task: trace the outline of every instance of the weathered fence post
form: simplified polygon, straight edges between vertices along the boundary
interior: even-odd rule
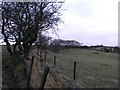
[[[74,62],[74,71],[73,78],[75,81],[76,77],[76,62]]]
[[[38,48],[36,54],[39,55],[39,50]]]
[[[34,60],[34,56],[32,56],[32,62],[31,60],[30,70],[28,76],[28,80],[27,85],[28,89],[30,86],[30,82],[32,69]]]
[[[42,51],[40,49],[40,59],[42,59]]]
[[[44,58],[46,62],[46,56],[47,52],[45,52],[45,57]]]
[[[54,66],[56,66],[56,56],[54,56]]]
[[[41,82],[40,86],[40,90],[43,90],[44,88],[44,87],[47,77],[49,70],[48,66],[47,68],[46,66],[45,69]]]

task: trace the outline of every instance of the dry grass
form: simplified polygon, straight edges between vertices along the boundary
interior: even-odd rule
[[[109,53],[101,52],[95,52],[91,50],[79,49],[72,49],[68,50],[63,50],[56,54],[50,51],[49,52],[47,55],[47,62],[53,64],[53,58],[55,54],[57,57],[56,63],[56,67],[62,70],[63,73],[72,79],[73,79],[73,64],[75,60],[77,63],[77,70],[76,81],[81,83],[83,85],[88,88],[101,88],[99,87],[106,88],[114,88],[118,87],[118,54]],[[44,59],[44,54],[43,57]]]

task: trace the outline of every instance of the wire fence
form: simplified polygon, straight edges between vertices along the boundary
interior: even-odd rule
[[[107,85],[111,85],[108,83],[114,83],[114,82],[109,80],[109,78],[115,76],[113,77],[118,77],[114,75],[118,75],[116,74],[111,74],[112,71],[115,72],[113,68],[112,67],[113,64],[109,62],[107,62],[105,54],[106,55],[109,55],[107,54],[106,54],[102,53],[104,54],[98,53],[100,54],[94,54],[93,51],[85,51],[85,55],[81,56],[79,56],[80,54],[75,52],[73,53],[72,51],[73,50],[66,50],[65,52],[64,50],[64,54],[61,50],[59,53],[54,53],[51,51],[45,52],[47,51],[40,51],[37,55],[43,60],[52,65],[56,68],[57,68],[63,72],[61,73],[63,73],[67,76],[72,80],[76,80],[75,81],[83,84],[84,86],[93,87],[103,86],[104,83],[102,82],[106,82],[109,84]],[[107,77],[108,79],[108,81],[104,81],[106,80],[102,79]],[[110,66],[108,64],[111,64],[111,69]],[[74,55],[71,54],[71,52],[72,52]],[[102,58],[100,61],[100,57]],[[113,85],[115,86],[118,84]],[[81,54],[82,53],[83,52],[82,50]],[[105,58],[103,57],[105,56]],[[94,58],[91,58],[92,57]],[[110,72],[107,72],[108,71]]]

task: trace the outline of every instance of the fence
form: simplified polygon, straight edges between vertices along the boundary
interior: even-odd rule
[[[56,62],[57,64],[56,60],[57,58],[55,55],[53,58],[53,64],[55,65],[51,65],[47,63],[47,54],[45,51],[44,54],[40,51],[40,54],[38,55],[33,56],[32,59],[30,66],[29,72],[28,87],[38,88],[42,88],[43,90],[44,86],[46,88],[50,87],[51,88],[78,88],[82,87],[81,85],[77,83],[77,85],[75,80],[76,78],[76,62],[72,63],[74,64],[73,79],[73,80],[70,79],[66,76],[58,69],[56,67]],[[42,59],[42,62],[41,59],[39,59],[40,56]],[[43,55],[44,55],[44,59],[42,57],[43,57]]]
[[[76,78],[76,63],[78,62],[73,62],[73,66],[74,64],[73,69],[73,80],[77,79]],[[57,61],[56,63],[57,56],[55,54],[53,57],[53,65],[56,66],[56,65]],[[43,55],[44,59],[42,60],[46,61],[47,57],[47,53],[49,52],[44,52]],[[42,58],[42,51],[40,51],[40,58]],[[37,54],[38,56],[38,53]],[[69,68],[69,67],[68,66],[68,68]]]
[[[70,78],[71,78],[71,80],[79,83],[85,87],[101,87],[99,86],[103,87],[103,81],[105,81],[108,81],[106,82],[109,86],[109,82],[116,85],[117,87],[117,82],[112,81],[105,79],[102,79],[105,76],[104,75],[108,77],[115,77],[118,75],[116,74],[109,74],[112,72],[105,73],[109,70],[108,69],[111,71],[112,70],[117,70],[117,64],[114,67],[114,64],[111,64],[110,60],[113,60],[112,58],[108,58],[108,60],[106,56],[105,58],[103,57],[107,54],[106,53],[94,54],[93,52],[97,53],[95,51],[83,49],[78,50],[78,49],[70,49],[66,50],[63,50],[58,53],[57,54],[50,51],[46,55],[46,62],[45,59],[45,52],[42,52],[42,56],[41,65],[44,62],[49,63],[52,67],[60,69],[64,74]],[[115,63],[117,63],[115,60],[116,59],[117,61],[117,56],[115,53],[114,57],[115,57],[114,59]],[[39,58],[37,59],[39,62],[40,58],[40,52],[39,55],[34,54]],[[48,77],[51,77],[51,75],[49,75],[50,71],[48,74]],[[41,70],[42,75],[44,71]],[[49,79],[49,81],[55,81],[50,79]],[[102,81],[100,81],[101,79],[104,80]],[[37,67],[40,66],[39,64]],[[41,68],[43,67],[38,67]],[[34,73],[36,72],[35,70]],[[100,74],[103,73],[105,74]],[[102,60],[101,58],[102,56]],[[35,65],[37,65],[36,63]],[[112,86],[111,84],[110,86]],[[33,56],[33,53],[32,54]],[[109,67],[110,66],[112,67]],[[108,68],[105,68],[106,67]],[[46,84],[45,85],[46,87]]]

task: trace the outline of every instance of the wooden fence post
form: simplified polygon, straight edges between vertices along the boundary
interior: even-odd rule
[[[45,52],[45,57],[44,58],[46,62],[46,56],[47,52]]]
[[[76,77],[76,62],[74,62],[74,71],[73,78],[75,81]]]
[[[37,47],[37,51],[36,54],[39,55],[39,49]]]
[[[30,82],[32,69],[34,60],[34,56],[32,56],[32,62],[31,60],[30,70],[28,76],[28,80],[27,85],[28,89],[30,86]]]
[[[44,73],[42,78],[40,86],[40,90],[43,90],[44,88],[44,87],[47,77],[49,70],[49,68],[47,67],[45,67]]]
[[[40,59],[42,59],[42,51],[40,49]]]
[[[54,56],[54,66],[56,66],[56,56]]]

